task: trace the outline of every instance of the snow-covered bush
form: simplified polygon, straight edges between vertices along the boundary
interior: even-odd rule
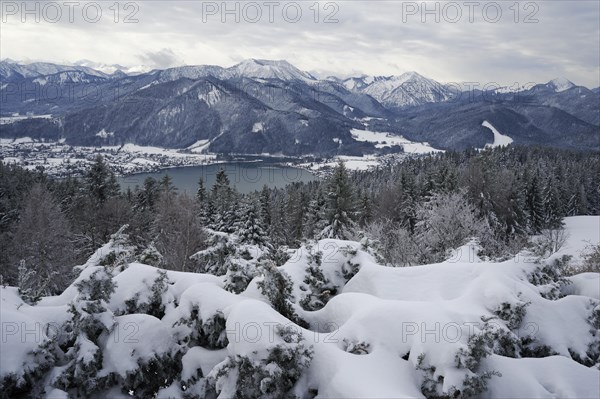
[[[211,373],[211,377],[215,382],[216,391],[220,393],[222,397],[275,399],[296,397],[292,390],[304,372],[310,365],[313,355],[312,347],[307,346],[301,332],[293,328],[286,328],[278,325],[275,330],[278,341],[282,342],[268,348],[265,355],[261,356],[259,354],[230,356]]]
[[[588,247],[583,255],[583,268],[578,271],[581,272],[585,271],[590,272],[600,273],[600,244],[596,245],[588,245]]]
[[[113,313],[107,309],[107,304],[112,294],[115,290],[115,285],[110,274],[105,267],[98,266],[88,277],[80,280],[75,285],[78,290],[78,295],[70,305],[69,311],[72,316],[64,331],[69,331],[74,341],[73,346],[67,351],[66,355],[69,361],[55,382],[55,386],[66,391],[75,390],[78,394],[95,392],[106,388],[107,378],[99,375],[102,365],[103,355],[100,346],[99,348],[101,336],[106,336],[112,329],[115,323]]]
[[[307,285],[300,288],[305,291],[304,296],[300,301],[300,305],[306,310],[318,310],[324,306],[331,295],[335,295],[335,288],[330,286],[328,281],[322,271],[322,251],[314,251],[311,245],[305,247],[308,252],[307,256],[308,264],[303,282]]]
[[[299,317],[294,308],[294,297],[292,291],[293,283],[289,276],[283,271],[276,267],[272,261],[266,260],[259,264],[259,271],[262,277],[257,283],[259,290],[270,302],[274,310],[300,326],[307,327],[307,323]]]
[[[56,271],[51,272],[45,277],[40,277],[35,269],[26,267],[25,260],[21,260],[18,270],[18,280],[17,282],[20,296],[27,304],[34,304],[39,301],[42,296],[46,293],[54,278],[59,273]]]
[[[145,300],[140,300],[140,294],[139,292],[129,299],[125,300],[125,314],[131,314],[138,313],[151,315],[160,319],[164,316],[165,309],[165,305],[163,302],[163,296],[165,292],[167,292],[169,284],[174,284],[168,279],[167,272],[159,269],[157,269],[157,276],[150,289],[152,294]]]
[[[189,316],[179,319],[174,325],[174,327],[183,325],[188,327],[187,333],[183,335],[179,334],[175,337],[181,341],[191,347],[196,345],[211,349],[220,349],[225,348],[228,344],[227,336],[226,332],[225,319],[222,313],[218,312],[207,318],[203,321],[200,316],[198,306],[193,306]]]
[[[231,256],[235,256],[237,252],[237,245],[235,236],[229,234],[211,230],[207,230],[208,236],[208,244],[207,249],[198,252],[190,257],[196,263],[195,271],[201,273],[207,273],[219,276],[224,275],[227,271],[227,261]]]
[[[161,265],[163,261],[163,257],[152,242],[145,248],[143,250],[137,257],[137,261],[141,263],[157,267]]]
[[[547,299],[558,299],[563,296],[562,289],[564,286],[570,284],[570,281],[564,277],[565,271],[572,256],[570,255],[563,255],[562,257],[555,259],[551,262],[543,261],[542,266],[537,267],[533,272],[528,275],[529,282],[540,287],[540,294]]]
[[[227,269],[224,280],[224,288],[229,291],[238,294],[244,291],[248,286],[250,282],[256,275],[256,268],[255,263],[250,262],[245,259],[240,259],[232,258],[228,260],[226,265]]]
[[[541,257],[546,257],[555,253],[561,249],[570,236],[563,226],[554,228],[542,230],[541,234],[534,243],[533,250],[534,253]]]

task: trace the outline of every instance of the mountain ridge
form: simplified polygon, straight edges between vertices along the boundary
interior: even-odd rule
[[[81,145],[113,145],[127,143],[184,148],[199,140],[210,140],[209,151],[240,153],[282,153],[288,155],[320,154],[324,155],[349,154],[358,155],[381,152],[373,143],[357,142],[350,133],[352,129],[380,131],[401,135],[415,141],[426,141],[441,149],[481,148],[493,141],[493,135],[480,125],[487,120],[518,144],[537,144],[580,149],[600,149],[596,139],[600,123],[600,97],[598,93],[560,77],[528,88],[462,92],[412,71],[400,75],[382,76],[361,75],[357,77],[319,79],[284,60],[249,59],[227,68],[214,65],[186,66],[155,70],[138,74],[127,74],[119,70],[110,75],[82,66],[77,67],[35,63],[27,66],[4,61],[0,62],[2,116],[6,119],[0,137],[17,137],[64,138],[69,143]],[[54,115],[54,120],[10,120],[12,114]],[[19,93],[15,88],[35,88],[33,93]],[[53,90],[61,94],[53,98],[43,95]]]

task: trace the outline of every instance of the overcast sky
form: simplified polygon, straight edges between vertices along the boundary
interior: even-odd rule
[[[286,59],[301,69],[322,75],[391,75],[413,70],[442,82],[497,82],[501,84],[544,82],[560,75],[588,87],[600,86],[600,1],[592,0],[520,2],[519,7],[514,7],[514,0],[493,2],[481,1],[475,6],[464,2],[430,2],[427,6],[431,13],[425,14],[421,2],[381,1],[305,1],[289,2],[285,1],[227,2],[230,13],[226,15],[222,1],[99,1],[83,10],[84,1],[70,9],[61,0],[47,6],[45,2],[38,2],[40,22],[36,24],[36,1],[27,6],[34,13],[24,14],[21,1],[2,1],[2,19],[0,37],[1,58],[67,63],[84,59],[109,64],[163,68],[188,64],[214,64],[228,67],[246,58]],[[95,4],[102,4],[102,15],[98,17]],[[120,12],[115,14],[115,2]]]

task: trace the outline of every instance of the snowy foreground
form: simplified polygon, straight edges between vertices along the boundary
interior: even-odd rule
[[[570,236],[560,253],[541,261],[526,253],[502,263],[485,262],[478,257],[476,244],[461,247],[444,263],[396,269],[379,265],[375,254],[365,242],[326,240],[298,249],[279,271],[291,278],[292,309],[303,328],[274,311],[273,298],[265,297],[260,287],[266,284],[263,276],[255,277],[245,291],[238,295],[223,289],[227,276],[166,271],[135,262],[108,272],[100,265],[106,257],[124,250],[115,242],[109,243],[85,264],[77,281],[60,296],[43,298],[35,307],[23,303],[14,287],[1,288],[2,334],[0,375],[4,393],[34,386],[40,397],[59,398],[76,396],[78,383],[87,385],[80,393],[95,391],[98,398],[141,397],[176,398],[209,397],[282,397],[286,391],[301,398],[409,398],[425,396],[512,398],[600,398],[599,352],[600,282],[598,273],[584,273],[565,279],[553,271],[554,260],[568,253],[577,262],[585,245],[599,242],[600,217],[576,217],[565,220]],[[90,281],[101,281],[100,290],[112,281],[116,289],[105,301]],[[306,312],[300,304],[314,300],[327,302],[320,310]]]

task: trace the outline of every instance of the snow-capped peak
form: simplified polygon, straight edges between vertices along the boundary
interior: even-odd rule
[[[273,60],[249,59],[243,61],[236,65],[228,69],[228,71],[232,76],[265,79],[297,80],[312,81],[317,80],[310,74],[300,70],[285,60]]]
[[[567,79],[563,77],[559,77],[552,80],[546,84],[551,89],[556,92],[561,92],[569,89],[576,86],[576,85]]]

